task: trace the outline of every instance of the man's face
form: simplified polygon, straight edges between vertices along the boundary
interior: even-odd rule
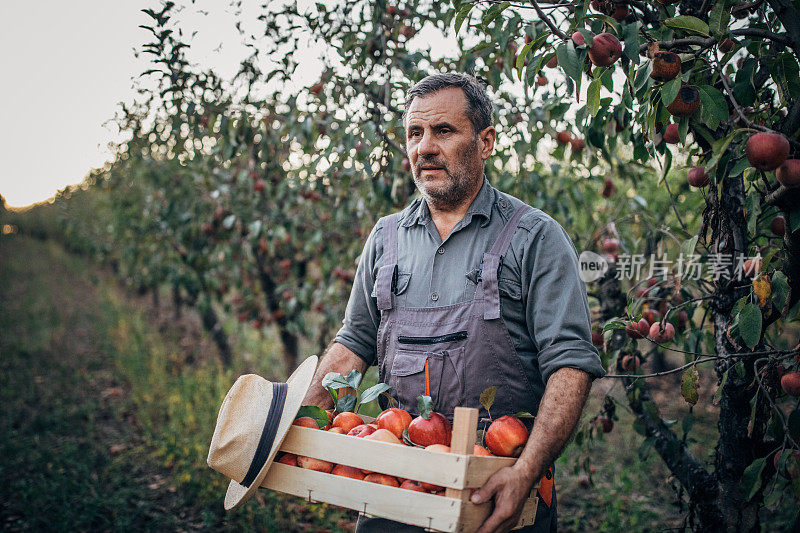
[[[425,199],[439,209],[448,210],[459,206],[474,195],[482,183],[484,162],[490,155],[494,146],[495,130],[490,127],[476,134],[472,124],[466,114],[467,104],[466,98],[461,88],[447,88],[423,97],[416,97],[409,107],[406,119],[406,147],[415,183]]]

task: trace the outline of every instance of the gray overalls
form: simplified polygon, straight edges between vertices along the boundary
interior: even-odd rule
[[[377,359],[380,381],[391,385],[391,393],[403,408],[414,416],[418,414],[417,397],[430,391],[435,410],[452,420],[454,408],[460,406],[480,408],[480,419],[490,415],[480,404],[479,396],[487,387],[498,386],[491,412],[492,418],[524,411],[536,413],[537,403],[508,331],[501,317],[498,275],[502,257],[506,253],[520,219],[531,207],[522,206],[513,213],[489,252],[483,254],[480,276],[474,299],[444,307],[414,308],[397,306],[394,285],[398,268],[398,213],[388,216],[383,225],[384,256],[376,278],[377,306],[382,315],[377,334]],[[554,490],[550,508],[540,500],[534,525],[519,531],[549,531],[555,528],[555,497]],[[359,519],[358,531],[420,531],[420,529],[380,519]]]

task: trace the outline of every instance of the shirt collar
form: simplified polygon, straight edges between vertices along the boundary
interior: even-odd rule
[[[484,219],[482,226],[487,225],[491,215],[491,211],[494,204],[497,200],[494,188],[489,183],[485,175],[484,176],[483,182],[478,194],[470,205],[461,222],[458,226],[463,227],[469,224],[474,216],[482,216]],[[426,225],[431,217],[429,208],[424,198],[419,198],[417,206],[413,202],[410,208],[410,216],[406,217],[402,225],[405,227],[409,227],[415,224]]]

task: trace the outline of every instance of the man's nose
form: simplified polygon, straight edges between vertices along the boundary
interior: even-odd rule
[[[423,132],[422,138],[420,140],[417,146],[418,152],[420,156],[435,154],[439,153],[439,148],[431,132]]]

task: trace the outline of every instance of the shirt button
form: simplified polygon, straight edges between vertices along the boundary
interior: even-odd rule
[[[436,301],[440,298],[439,297],[438,293],[435,292],[431,294],[431,299],[432,301]]]
[[[444,247],[440,247],[437,251],[438,254],[444,254],[445,252],[445,251]]]

